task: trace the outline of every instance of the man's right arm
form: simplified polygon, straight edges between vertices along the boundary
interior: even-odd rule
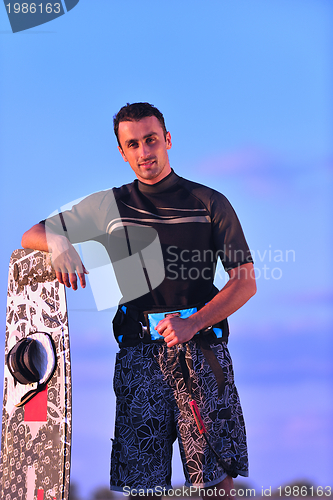
[[[77,275],[83,289],[86,285],[85,276],[88,272],[85,268],[78,254],[73,246],[65,236],[59,235],[53,232],[47,227],[47,231],[44,224],[40,223],[35,225],[23,234],[21,243],[23,248],[29,248],[42,251],[49,252],[51,255],[52,264],[55,270],[58,281],[63,284],[76,290],[77,288]]]

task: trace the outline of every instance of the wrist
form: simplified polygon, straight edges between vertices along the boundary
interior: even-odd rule
[[[189,317],[188,320],[190,320],[191,326],[192,331],[193,329],[193,336],[203,328],[203,326],[201,326],[201,322],[199,316],[198,318],[197,313],[195,313]]]
[[[51,254],[52,253],[60,254],[68,250],[69,246],[69,242],[67,238],[65,236],[59,235],[49,232],[47,232],[46,235],[48,250]]]

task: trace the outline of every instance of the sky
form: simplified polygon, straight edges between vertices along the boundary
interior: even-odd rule
[[[156,2],[149,0],[114,2],[110,0],[81,0],[70,12],[46,24],[12,34],[5,5],[0,5],[0,117],[1,217],[0,304],[4,332],[8,265],[11,252],[19,247],[23,232],[61,207],[93,192],[133,181],[133,173],[120,157],[113,132],[112,117],[127,102],[148,101],[162,110],[174,144],[169,152],[171,165],[179,175],[215,188],[227,196],[237,212],[255,260],[258,290],[256,296],[230,318],[230,349],[247,427],[250,463],[249,486],[275,488],[303,478],[322,486],[332,485],[333,447],[332,299],[333,295],[330,249],[332,244],[332,3],[328,0],[235,0],[183,1]],[[109,460],[114,421],[113,366],[117,347],[110,327],[114,309],[98,311],[90,285],[86,290],[68,291],[73,389],[72,479],[85,499],[94,488],[109,483]],[[184,483],[180,461],[175,447],[173,485]],[[216,284],[221,287],[226,281],[224,270],[218,269]]]

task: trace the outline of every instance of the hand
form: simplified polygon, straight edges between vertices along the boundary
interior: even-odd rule
[[[156,327],[157,332],[164,337],[165,343],[166,341],[168,347],[171,347],[179,343],[183,343],[188,341],[194,336],[197,331],[195,324],[191,316],[185,319],[181,318],[177,316],[169,316],[160,321]]]
[[[85,288],[86,284],[85,278],[85,274],[89,274],[82,262],[77,252],[71,243],[64,237],[58,237],[50,249],[51,251],[51,258],[53,267],[56,273],[56,276],[59,282],[70,288],[71,287],[75,290],[77,290],[77,274],[82,288]]]

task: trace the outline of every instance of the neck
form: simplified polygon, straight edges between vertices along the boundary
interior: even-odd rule
[[[138,180],[143,183],[145,184],[152,185],[158,183],[170,174],[172,170],[170,164],[167,164],[157,177],[151,179],[147,179],[143,178],[142,177],[137,175]]]

